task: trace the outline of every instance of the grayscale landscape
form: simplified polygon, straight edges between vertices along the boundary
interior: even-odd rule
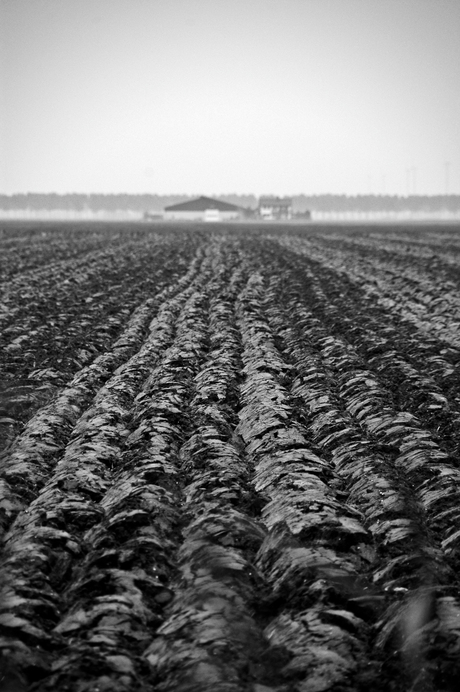
[[[460,6],[456,0],[69,0],[0,0],[0,627],[0,692],[458,692],[460,667]]]

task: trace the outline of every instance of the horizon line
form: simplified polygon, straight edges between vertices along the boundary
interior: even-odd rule
[[[202,196],[211,197],[236,196],[240,197],[247,196],[252,196],[257,198],[266,197],[292,198],[301,196],[308,197],[334,196],[339,197],[394,197],[403,198],[426,197],[447,197],[460,196],[460,192],[420,193],[401,194],[397,193],[364,193],[360,192],[354,193],[323,192],[319,193],[307,193],[303,192],[286,194],[269,193],[241,192],[226,192],[203,195],[203,193],[167,192],[168,193],[150,192],[127,192],[123,191],[115,192],[82,192],[29,191],[25,192],[14,192],[12,193],[0,192],[0,196],[11,197],[22,195],[54,195],[58,196],[75,195],[82,195],[89,196],[93,195],[110,196],[122,195],[131,196],[144,196],[149,195],[161,197],[179,196],[190,197],[198,197]]]

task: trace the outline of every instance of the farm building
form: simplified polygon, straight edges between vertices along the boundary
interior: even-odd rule
[[[164,218],[168,220],[190,220],[213,221],[219,221],[237,219],[241,218],[244,214],[244,210],[238,206],[219,200],[201,196],[199,198],[166,207],[164,210]]]
[[[292,216],[292,199],[285,197],[283,198],[271,196],[269,197],[261,197],[259,201],[258,210],[258,214],[262,219],[269,220],[279,220],[290,219]]]

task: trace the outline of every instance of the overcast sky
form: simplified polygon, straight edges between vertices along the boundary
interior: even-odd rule
[[[2,139],[0,192],[102,192],[215,194],[232,193],[314,194],[327,192],[352,194],[381,193],[460,193],[460,0],[0,0],[2,47]]]

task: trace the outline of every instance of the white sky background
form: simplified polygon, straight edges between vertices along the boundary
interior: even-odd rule
[[[460,0],[0,0],[3,96],[0,100],[3,139],[1,192],[101,192],[214,194],[235,193],[315,194],[324,192],[354,194],[443,194],[446,190],[446,161],[450,193],[460,193]]]

